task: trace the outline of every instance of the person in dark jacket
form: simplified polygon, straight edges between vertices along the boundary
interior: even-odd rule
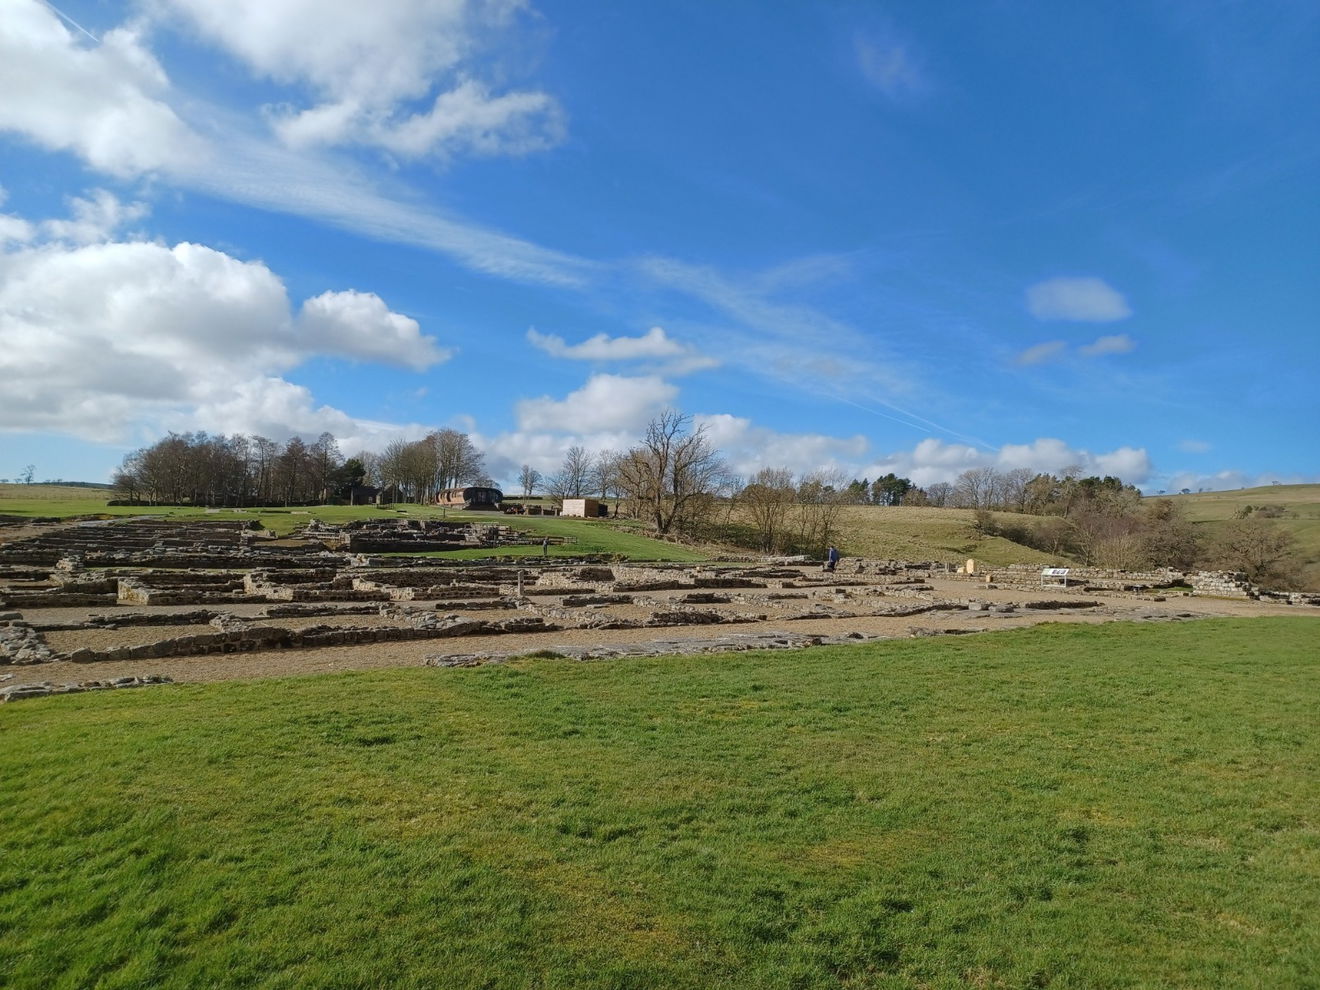
[[[825,569],[828,572],[834,572],[840,558],[839,552],[835,546],[831,545],[828,549],[826,556]]]

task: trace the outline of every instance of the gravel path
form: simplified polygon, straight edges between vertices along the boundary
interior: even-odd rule
[[[562,632],[434,639],[300,651],[271,651],[85,664],[60,663],[0,668],[0,687],[52,681],[57,683],[128,676],[165,675],[179,682],[207,682],[237,679],[243,680],[424,665],[425,658],[439,653],[465,654],[530,652],[555,649],[557,645],[595,645],[703,638],[740,633],[786,632],[795,635],[840,636],[856,632],[869,637],[906,638],[918,631],[969,632],[1021,627],[1046,622],[1164,621],[1211,616],[1320,615],[1320,610],[1243,601],[1180,597],[1158,602],[1130,596],[1084,595],[1078,601],[1099,601],[1099,606],[1074,610],[1018,610],[1008,613],[964,610],[940,611],[901,617],[827,618],[704,626],[609,630],[569,629]],[[1057,592],[982,589],[964,582],[934,582],[935,593],[941,597],[1023,605],[1032,601],[1057,601],[1065,597]],[[123,643],[125,634],[143,639],[144,630],[95,630],[48,634],[53,644],[94,646],[103,640]],[[71,619],[73,610],[47,610],[40,615],[43,620]],[[375,624],[371,616],[345,617],[346,624]]]

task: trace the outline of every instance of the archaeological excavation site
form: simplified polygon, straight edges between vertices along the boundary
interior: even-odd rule
[[[401,666],[453,667],[557,656],[589,661],[634,656],[797,648],[893,638],[977,632],[1044,621],[1175,621],[1214,615],[1287,613],[1320,605],[1320,595],[1269,595],[1234,574],[1046,569],[1030,564],[984,570],[975,564],[844,559],[833,573],[803,558],[758,558],[679,565],[584,557],[511,557],[509,546],[537,542],[497,524],[388,519],[336,526],[315,522],[284,538],[245,522],[132,520],[12,525],[0,537],[0,700],[179,682],[256,678]],[[459,560],[444,555],[454,549],[483,549],[488,557]]]

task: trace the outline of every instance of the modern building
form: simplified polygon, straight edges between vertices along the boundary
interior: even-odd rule
[[[601,517],[607,514],[608,508],[597,499],[585,498],[564,498],[562,504],[560,515],[587,518]]]
[[[446,489],[439,492],[436,498],[436,504],[452,508],[468,510],[499,510],[503,497],[502,491],[495,488],[476,486]]]

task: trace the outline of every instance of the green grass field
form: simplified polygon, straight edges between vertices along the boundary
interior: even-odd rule
[[[590,663],[538,660],[467,670],[414,669],[274,681],[157,688],[31,701],[0,707],[0,985],[7,987],[483,987],[487,988],[1066,987],[1302,988],[1320,984],[1320,679],[1314,618],[1153,625],[1045,626],[1012,632],[807,651]]]
[[[483,512],[448,512],[440,507],[404,504],[386,506],[317,506],[240,510],[179,507],[106,506],[110,492],[89,496],[88,489],[53,485],[0,485],[0,515],[39,517],[108,516],[126,517],[147,515],[166,519],[232,519],[253,520],[281,535],[288,535],[314,519],[339,524],[361,519],[380,518],[456,519],[498,523],[535,536],[566,537],[575,542],[550,547],[550,556],[576,556],[586,554],[603,554],[650,561],[699,561],[707,558],[697,550],[649,538],[625,526],[619,527],[609,521],[535,516],[526,517]],[[492,556],[489,550],[468,550],[443,553],[446,558],[478,559]],[[500,549],[500,556],[540,556],[540,546]]]
[[[589,554],[620,556],[631,560],[693,562],[707,559],[705,554],[693,548],[653,539],[609,521],[556,517],[530,517],[475,512],[464,514],[464,518],[500,523],[538,539],[544,536],[565,538],[571,542],[550,545],[548,549],[550,557],[574,557]],[[540,557],[543,549],[538,545],[503,547],[497,551],[500,556]],[[492,550],[471,549],[433,554],[450,559],[479,559],[491,556]]]

